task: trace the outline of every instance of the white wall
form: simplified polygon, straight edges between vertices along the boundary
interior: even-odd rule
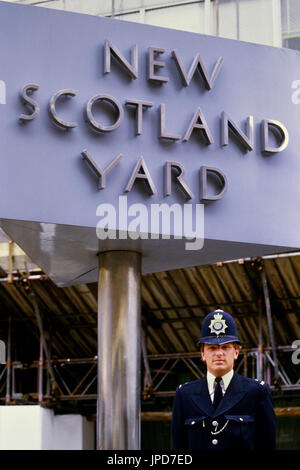
[[[54,411],[43,408],[38,405],[18,405],[14,406],[0,406],[0,450],[94,450],[94,424],[81,415],[70,414],[68,415],[54,415]]]

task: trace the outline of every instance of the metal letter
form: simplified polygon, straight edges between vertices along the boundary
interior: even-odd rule
[[[187,87],[190,84],[191,80],[195,73],[196,69],[198,69],[205,83],[205,87],[209,90],[211,90],[214,82],[220,70],[223,63],[223,57],[219,57],[216,63],[212,72],[211,76],[209,77],[205,67],[202,61],[199,53],[195,56],[191,66],[187,74],[185,70],[180,59],[175,49],[173,52],[172,50],[172,55],[175,61],[176,65],[181,77],[183,85]]]
[[[90,99],[86,107],[86,113],[87,119],[92,128],[97,131],[105,132],[109,132],[113,131],[118,128],[121,124],[123,120],[124,112],[122,107],[112,96],[103,94],[99,94]],[[92,111],[93,105],[98,101],[106,101],[113,105],[117,112],[117,116],[116,120],[114,124],[109,126],[103,126],[98,123],[94,118]]]
[[[141,156],[138,161],[135,167],[127,185],[125,189],[125,192],[130,192],[134,183],[137,178],[140,179],[144,179],[148,187],[150,195],[154,195],[157,191],[153,181],[150,174],[143,157]],[[140,173],[141,169],[144,173]]]
[[[29,84],[25,86],[24,85],[21,95],[24,105],[30,106],[33,110],[32,114],[26,115],[28,114],[22,114],[19,116],[19,120],[23,122],[26,122],[31,121],[36,118],[38,114],[40,109],[39,106],[36,101],[35,101],[29,97],[27,93],[39,90],[39,85],[31,84]]]
[[[74,97],[78,93],[74,90],[68,89],[64,89],[59,91],[54,95],[52,97],[49,104],[49,111],[50,115],[56,124],[65,129],[75,128],[78,124],[75,122],[70,122],[60,119],[56,111],[56,101],[62,96],[69,96]]]
[[[143,111],[143,107],[148,107],[148,108],[153,106],[153,104],[154,103],[141,100],[126,100],[126,105],[131,106],[129,105],[136,106],[136,135],[141,135],[142,133],[142,129]]]
[[[175,176],[177,180],[179,185],[187,198],[187,199],[191,199],[195,196],[194,195],[187,185],[183,180],[184,174],[185,176],[185,171],[184,167],[181,163],[173,161],[167,161],[165,167],[165,196],[169,196],[172,192],[171,187],[171,176],[172,168],[179,170],[179,174]]]
[[[288,145],[289,141],[289,137],[287,129],[283,124],[276,120],[271,120],[267,119],[262,121],[261,125],[262,143],[262,153],[267,155],[277,153],[282,151],[286,149]],[[280,147],[273,147],[269,146],[269,126],[276,129],[279,133],[282,141]]]
[[[138,78],[138,45],[134,44],[131,49],[131,64],[126,60],[117,47],[116,47],[109,41],[105,39],[104,56],[104,74],[110,73],[111,69],[111,55],[122,65],[131,78],[136,79]]]
[[[200,107],[198,107],[190,123],[187,131],[183,139],[183,143],[189,140],[192,132],[195,128],[200,129],[200,130],[204,135],[204,139],[206,144],[212,144],[214,141],[211,133],[209,129],[205,118],[204,115],[201,110]],[[200,123],[198,123],[199,118],[200,119]]]
[[[157,83],[157,82],[161,84],[165,83],[169,81],[169,77],[160,76],[155,74],[155,67],[157,67],[161,68],[165,67],[165,62],[155,60],[154,57],[155,54],[161,54],[165,52],[165,50],[161,48],[151,47],[149,47],[149,55],[148,59],[149,71],[148,80],[152,82]]]
[[[228,145],[229,137],[229,127],[231,130],[238,139],[249,151],[253,151],[254,139],[254,125],[253,116],[247,116],[246,129],[247,135],[243,133],[229,117],[226,112],[222,112],[221,117],[222,118],[221,125],[221,145],[224,146]]]
[[[165,105],[163,102],[160,106],[160,131],[159,138],[164,139],[172,140],[173,141],[179,140],[182,137],[179,135],[166,133],[165,128],[165,116],[166,112],[165,109]]]
[[[223,197],[226,191],[228,186],[227,179],[224,173],[219,169],[212,167],[205,166],[201,166],[200,171],[200,201],[203,202],[215,201]],[[222,190],[218,194],[210,196],[208,196],[207,191],[207,173],[210,172],[216,175],[220,179],[223,186]]]
[[[119,162],[123,157],[122,153],[117,157],[103,170],[99,167],[85,149],[82,153],[83,160],[87,163],[89,167],[96,175],[98,179],[98,190],[105,189],[106,185],[106,176]]]

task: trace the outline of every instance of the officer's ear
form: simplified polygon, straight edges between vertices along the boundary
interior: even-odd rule
[[[234,358],[236,360],[239,354],[241,347],[239,344],[234,344],[235,351]]]
[[[201,358],[203,362],[207,362],[206,361],[204,350],[204,345],[203,342],[200,346],[200,350]]]

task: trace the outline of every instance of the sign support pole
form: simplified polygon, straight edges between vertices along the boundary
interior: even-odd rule
[[[140,353],[141,319],[140,315],[141,293],[141,254],[133,251],[115,251],[100,252],[98,256],[99,275],[98,280],[98,389],[97,412],[97,450],[140,450],[140,398],[141,394],[140,375]]]

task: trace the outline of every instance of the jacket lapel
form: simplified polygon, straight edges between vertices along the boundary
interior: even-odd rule
[[[197,393],[195,393],[191,396],[191,400],[194,404],[201,412],[210,417],[214,416],[215,411],[213,406],[209,395],[207,381],[206,377],[200,380],[199,385],[199,389]]]
[[[224,396],[220,402],[216,410],[214,410],[214,418],[224,413],[228,410],[232,408],[243,398],[246,393],[239,375],[235,373],[234,374]]]

